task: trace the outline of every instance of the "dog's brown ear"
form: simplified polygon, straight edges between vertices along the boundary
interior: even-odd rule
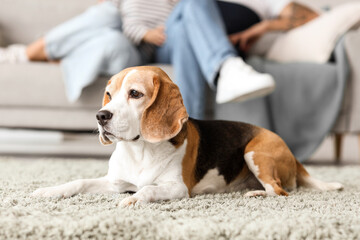
[[[170,139],[177,135],[181,130],[183,125],[188,119],[188,115],[181,96],[178,86],[177,87],[164,72],[159,74],[154,74],[153,80],[154,88],[153,94],[149,104],[144,110],[141,121],[141,133],[145,140],[154,143]]]

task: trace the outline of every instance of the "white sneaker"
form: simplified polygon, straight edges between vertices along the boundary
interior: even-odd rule
[[[3,63],[20,63],[27,62],[29,61],[27,56],[26,53],[26,47],[25,45],[17,44],[13,44],[15,45],[11,45],[6,48],[0,48],[0,64]]]
[[[256,72],[252,67],[248,65],[239,57],[231,57],[224,62],[220,70],[219,75],[218,81],[216,98],[216,102],[220,104],[229,102],[242,101],[248,100],[254,98],[265,96],[269,94],[274,91],[275,87],[275,82],[272,76],[268,74],[264,74]]]

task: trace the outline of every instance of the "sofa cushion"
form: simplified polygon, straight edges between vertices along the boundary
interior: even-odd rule
[[[337,42],[341,36],[352,27],[353,27],[360,22],[360,2],[351,2],[335,7],[332,11],[325,13],[316,19],[300,27],[294,29],[285,34],[277,39],[269,51],[266,57],[269,59],[281,62],[308,62],[325,63],[329,60],[330,56],[334,49]]]
[[[272,46],[276,40],[276,39],[280,37],[285,33],[278,31],[276,32],[271,32],[267,33],[263,36],[257,41],[255,43],[251,48],[249,51],[248,55],[251,56],[256,55],[254,56],[259,56],[264,57]]]
[[[48,108],[36,107],[24,107],[19,106],[15,107],[0,107],[0,127],[15,128],[44,129],[82,131],[92,131],[96,132],[97,130],[96,114],[99,109],[78,109],[74,110],[57,107]]]
[[[82,96],[76,103],[69,103],[66,97],[63,81],[60,68],[58,64],[42,63],[27,63],[25,64],[0,64],[0,84],[1,88],[0,101],[0,106],[4,106],[9,107],[13,106],[22,107],[56,107],[76,109],[76,108],[87,109],[98,109],[100,106],[103,93],[108,77],[101,78],[92,85],[84,89]]]

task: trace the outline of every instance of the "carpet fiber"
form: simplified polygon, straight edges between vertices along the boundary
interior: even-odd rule
[[[1,157],[0,162],[0,239],[87,239],[91,238],[112,239],[216,239],[360,239],[360,166],[330,167],[306,167],[312,175],[324,180],[340,181],[346,188],[340,192],[317,192],[312,190],[302,189],[291,192],[290,197],[243,198],[244,192],[198,196],[194,198],[147,204],[124,209],[116,208],[117,203],[129,194],[92,195],[88,194],[75,196],[69,199],[37,199],[29,196],[32,191],[39,187],[49,186],[80,178],[90,178],[102,176],[107,172],[107,162],[96,160],[22,159],[7,158]]]

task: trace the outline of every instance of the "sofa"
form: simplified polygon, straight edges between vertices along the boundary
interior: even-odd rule
[[[22,145],[24,151],[19,144],[8,145],[0,144],[0,154],[30,153],[35,154],[71,154],[83,156],[108,156],[113,148],[88,147],[94,146],[96,139],[96,123],[95,114],[99,110],[104,88],[108,77],[100,77],[96,83],[86,88],[77,102],[69,103],[66,98],[60,67],[55,63],[32,62],[24,64],[0,64],[0,128],[13,130],[24,129],[37,130],[34,132],[40,134],[46,131],[55,131],[66,136],[53,143],[71,146],[72,151],[67,147],[55,147],[46,143],[36,147],[30,147],[26,143]],[[26,44],[43,35],[47,30],[68,19],[80,13],[96,1],[92,0],[79,0],[75,1],[65,0],[60,3],[54,0],[0,0],[0,45],[5,46],[12,43],[21,43]],[[360,49],[358,45],[360,35],[359,30],[346,33],[345,40],[348,57],[352,59],[351,74],[345,91],[344,98],[337,122],[332,125],[332,132],[337,134],[337,146],[340,146],[341,135],[345,133],[353,133],[358,134],[360,130],[360,107],[359,103],[360,79],[359,64]],[[270,111],[267,98],[250,101],[246,103],[235,104],[215,105],[214,100],[214,94],[209,90],[207,118],[238,120],[249,122],[272,129],[271,124],[273,119],[263,117],[262,113]],[[256,69],[265,63],[281,67],[280,63],[267,62],[261,57],[274,40],[277,34],[268,34],[257,43],[251,53],[261,56],[250,59]],[[321,8],[325,6],[333,6],[344,1],[339,0],[315,2],[303,0],[302,2],[312,5],[316,8]],[[173,75],[171,65],[161,66],[171,77]],[[315,149],[320,142],[313,143]],[[89,138],[92,144],[88,145]],[[253,111],[255,106],[258,111]]]

